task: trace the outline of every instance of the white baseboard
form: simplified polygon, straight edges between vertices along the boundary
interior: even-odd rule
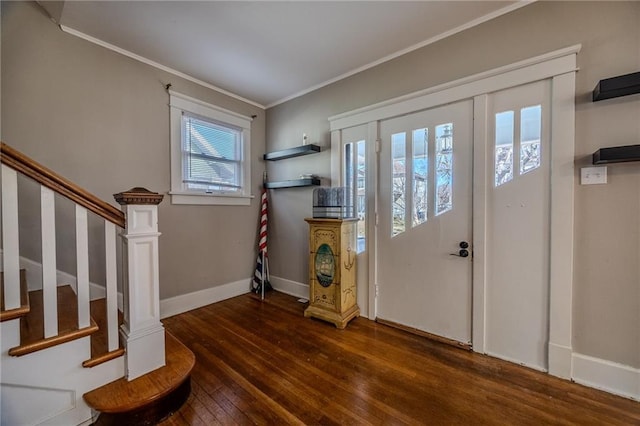
[[[275,290],[292,296],[304,299],[309,299],[309,285],[275,276],[271,275],[269,279],[272,286]],[[360,317],[370,319],[367,315],[363,315],[361,310]]]
[[[572,357],[572,377],[575,382],[621,396],[640,401],[640,369],[585,355],[574,353]]]
[[[25,269],[28,288],[29,291],[42,290],[42,264],[25,257],[20,256],[19,263],[21,269]],[[63,271],[56,270],[56,282],[59,286],[70,285],[73,290],[77,293],[76,277]],[[106,290],[104,286],[90,282],[90,300],[94,300],[101,299],[106,297]],[[118,309],[123,311],[123,296],[121,292],[117,292],[117,297]],[[0,271],[1,269],[3,253],[0,248]]]
[[[183,313],[191,310],[250,292],[251,277],[245,279],[198,291],[165,299],[160,300],[160,315],[161,319]]]
[[[572,348],[565,346],[549,342],[548,347],[548,370],[549,374],[565,379],[571,379]]]
[[[269,280],[273,288],[278,291],[286,294],[300,298],[309,299],[309,285],[275,276],[269,276]]]

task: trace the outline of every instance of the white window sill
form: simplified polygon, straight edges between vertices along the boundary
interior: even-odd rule
[[[212,194],[193,192],[172,192],[168,192],[171,197],[171,204],[188,205],[220,205],[243,206],[249,206],[254,196],[250,196],[234,195],[230,194],[226,195],[220,194]]]

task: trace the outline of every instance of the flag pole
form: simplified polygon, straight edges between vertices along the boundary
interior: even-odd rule
[[[262,301],[264,300],[266,290],[271,288],[269,281],[268,256],[267,251],[267,226],[268,206],[266,182],[267,182],[267,174],[265,170],[263,174],[263,187],[261,192],[260,209],[260,222],[258,236],[258,254],[256,262],[256,268],[252,282],[251,288],[254,293],[260,293]]]
[[[262,284],[260,285],[262,288],[262,294],[260,298],[263,300],[264,300],[264,280],[265,282],[264,276],[266,275],[267,271],[267,265],[265,262],[265,258],[264,253],[262,250],[260,253],[260,256],[262,256]]]
[[[265,276],[267,271],[266,266],[266,244],[263,252],[262,247],[260,247],[262,259],[262,264],[261,285],[261,300],[265,301],[264,300],[265,296]],[[263,192],[267,193],[266,192],[267,171],[265,170],[263,174]],[[262,198],[261,201],[262,204]]]

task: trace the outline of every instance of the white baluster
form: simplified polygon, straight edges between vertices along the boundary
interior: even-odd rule
[[[19,253],[18,212],[18,204],[17,175],[16,171],[2,164],[2,218],[3,252],[4,288],[5,306],[5,310],[14,309],[20,307]]]
[[[56,255],[55,202],[54,192],[46,187],[41,186],[41,215],[42,249],[42,283],[44,314],[44,338],[56,336],[58,332],[57,286],[56,265]]]
[[[117,276],[116,253],[116,233],[115,226],[112,222],[105,221],[105,245],[106,285],[106,306],[108,337],[108,351],[113,351],[119,348],[118,335],[118,315],[117,292]]]
[[[90,326],[89,283],[88,254],[88,227],[87,210],[80,205],[76,205],[76,245],[77,267],[76,287],[78,308],[78,329]]]

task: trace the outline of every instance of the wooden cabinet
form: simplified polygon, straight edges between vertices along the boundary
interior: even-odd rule
[[[310,255],[309,260],[309,306],[304,313],[305,317],[313,317],[333,323],[338,328],[343,329],[351,319],[359,316],[360,312],[356,300],[356,227],[357,219],[323,219],[307,218],[310,227],[309,238]]]

